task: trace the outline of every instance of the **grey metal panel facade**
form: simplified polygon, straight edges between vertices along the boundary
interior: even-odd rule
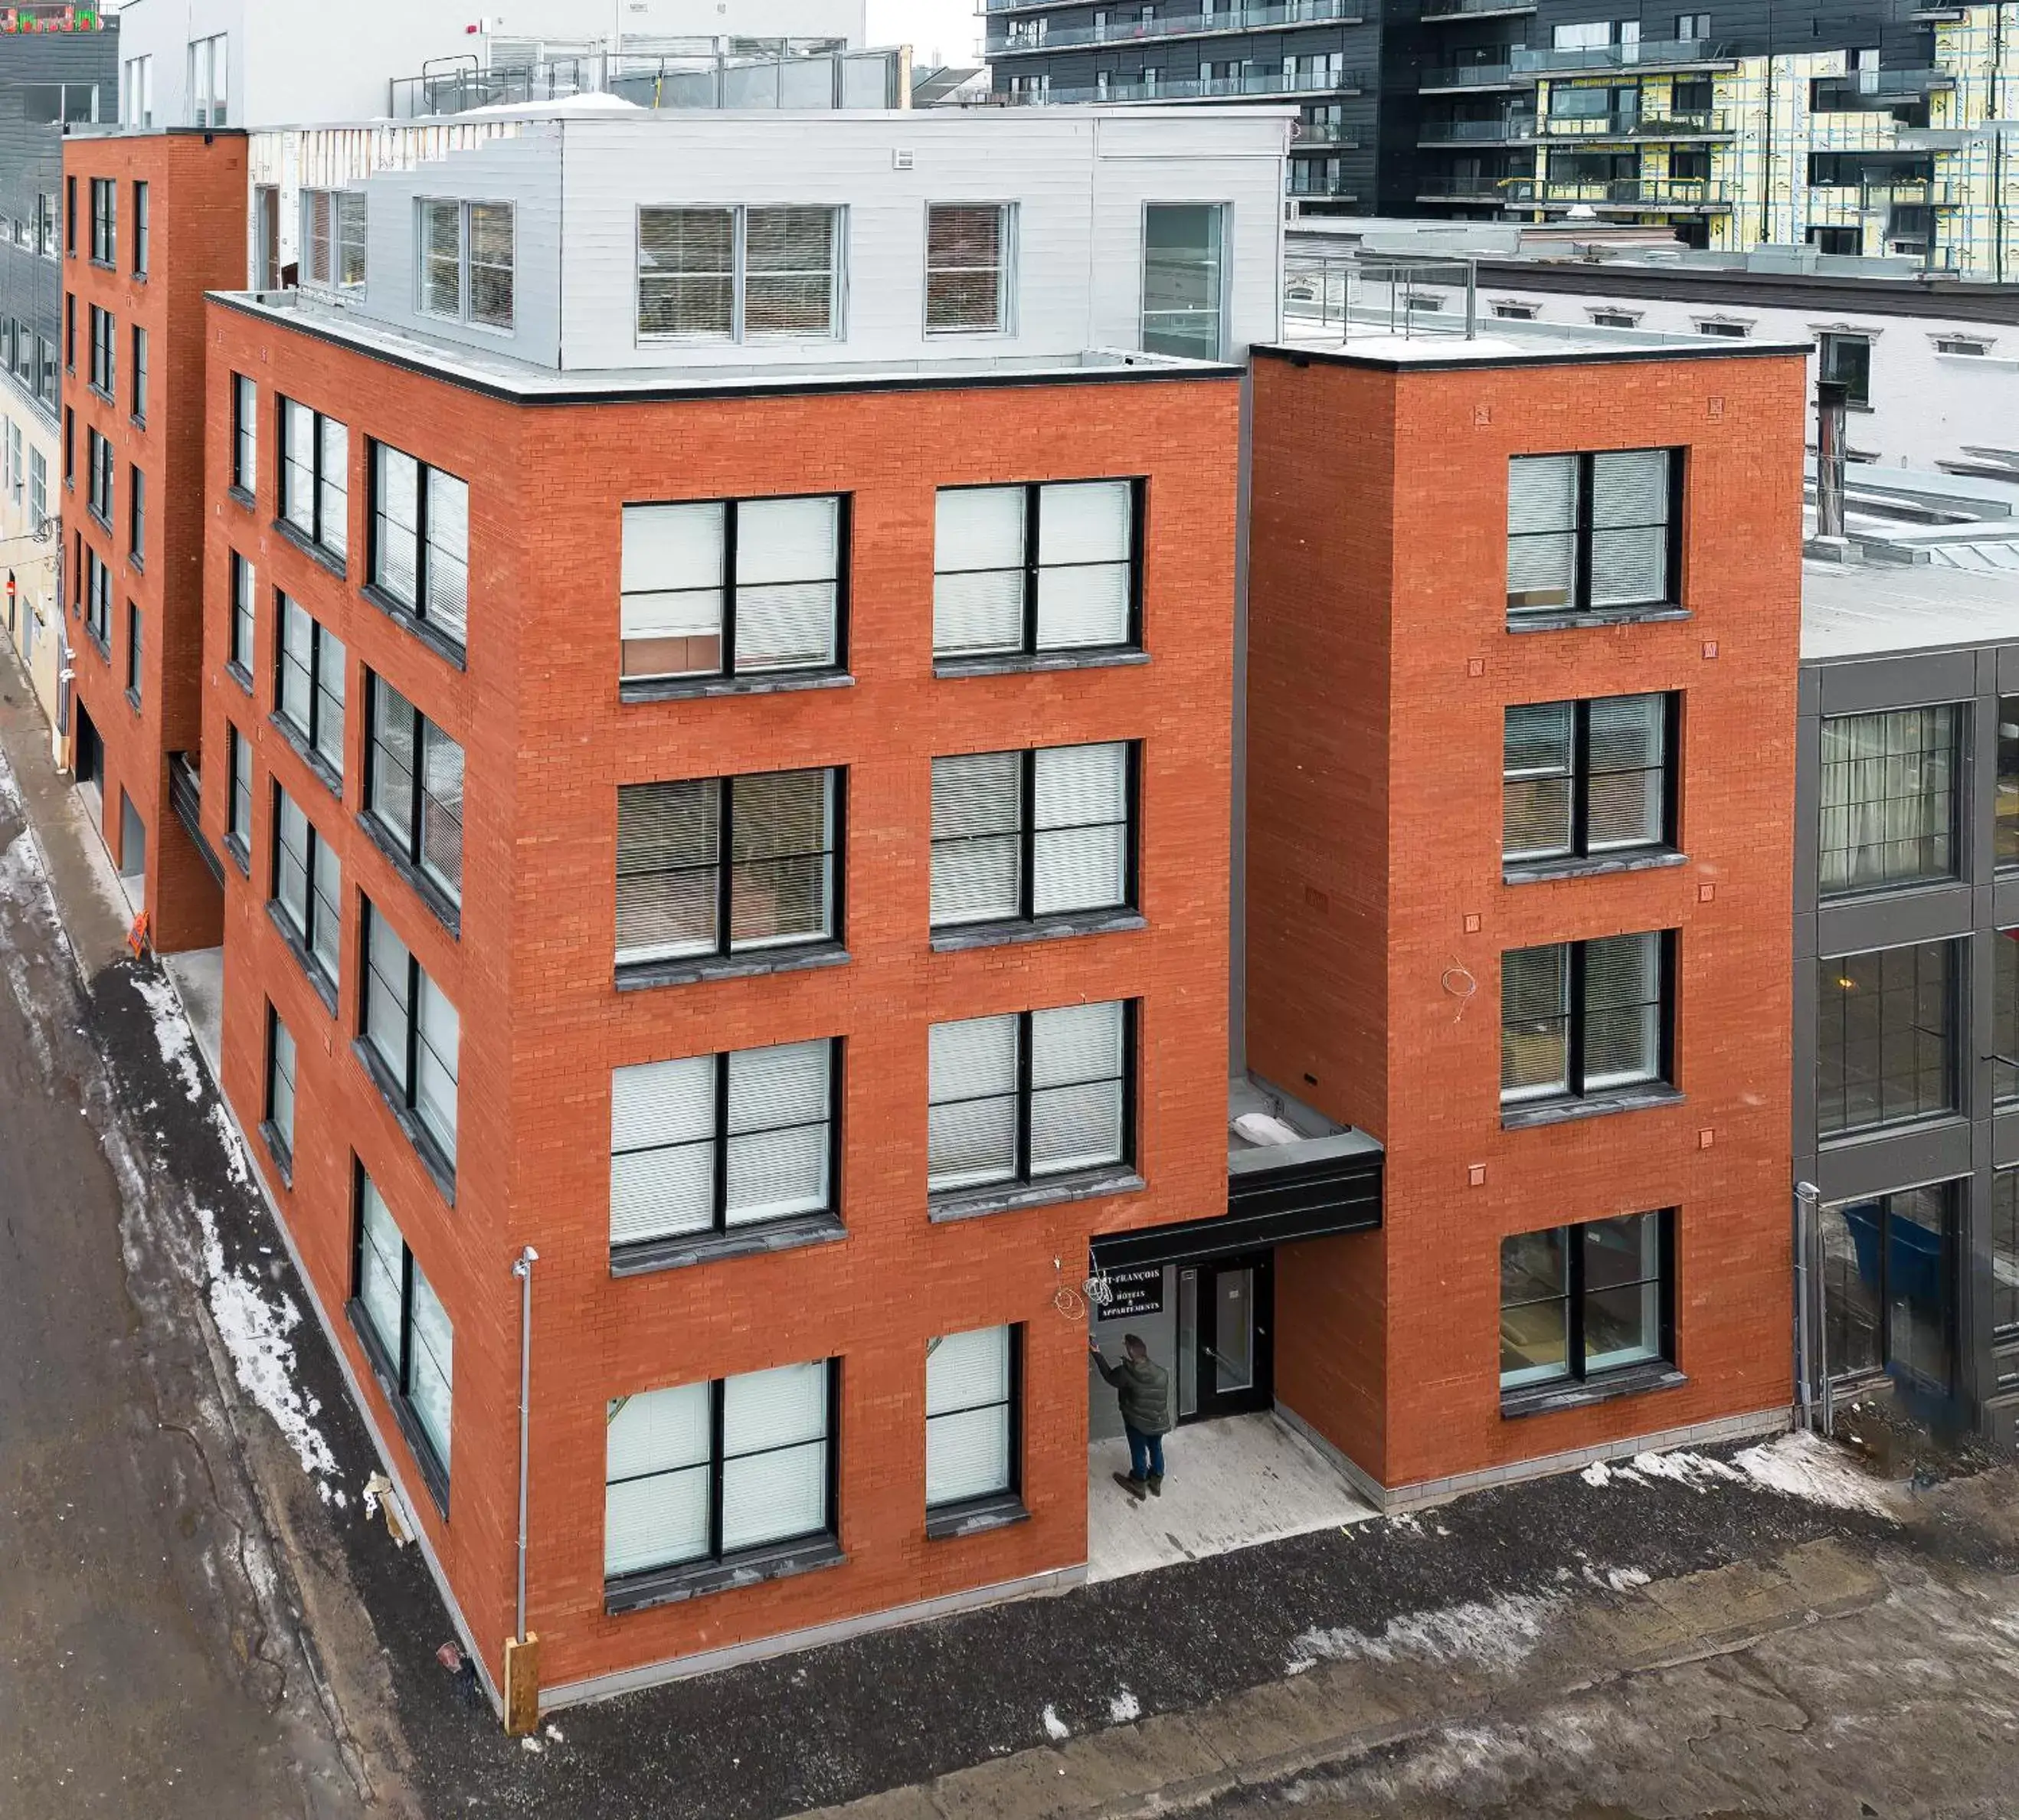
[[[1805,664],[1799,695],[1793,1057],[1793,1180],[1814,1181],[1825,1204],[1937,1183],[1957,1183],[1955,1384],[1959,1405],[1981,1426],[1991,1398],[2019,1380],[2019,1345],[1993,1343],[1991,1209],[1995,1172],[2019,1165],[2019,1108],[1993,1109],[1993,988],[1999,930],[2019,927],[2019,873],[1995,870],[1993,826],[1999,688],[2019,694],[2019,639],[2009,643]],[[1963,944],[1957,990],[1959,1108],[1956,1115],[1894,1129],[1824,1141],[1818,1137],[1819,959],[1948,938]],[[1957,881],[1823,899],[1818,892],[1821,721],[1825,716],[1940,704],[1957,702],[1965,711],[1959,784]]]

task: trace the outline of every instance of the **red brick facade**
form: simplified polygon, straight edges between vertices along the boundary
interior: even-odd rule
[[[292,1187],[266,1168],[321,1301],[334,1314],[352,1291],[352,1156],[380,1188],[455,1324],[454,1430],[447,1518],[406,1471],[408,1488],[493,1670],[513,1622],[520,1246],[535,1245],[528,1613],[549,1687],[1078,1564],[1086,1559],[1086,1329],[1054,1309],[1054,1292],[1083,1274],[1089,1235],[1223,1209],[1231,625],[1238,388],[1224,378],[535,408],[409,372],[242,308],[214,303],[209,315],[205,819],[213,846],[224,842],[227,724],[256,750],[250,876],[231,873],[226,920],[224,1089],[248,1130],[263,1115],[267,1002],[296,1037],[299,1072]],[[839,1358],[839,1566],[626,1615],[604,1615],[602,1523],[607,1405],[611,1397],[828,1356]],[[845,1039],[841,1242],[616,1280],[609,1267],[611,1074],[612,1066],[825,1035]],[[845,966],[620,992],[613,983],[617,789],[621,783],[821,765],[846,767]],[[851,497],[848,687],[727,698],[620,703],[618,593],[622,503],[830,491]],[[935,1226],[926,1217],[926,1026],[949,1018],[1117,997],[1140,1001],[1140,1191]],[[938,954],[928,942],[931,760],[933,755],[1123,738],[1142,741],[1141,930]],[[941,484],[1146,473],[1145,664],[936,680],[931,658],[934,488]],[[1030,1521],[966,1539],[928,1541],[924,1528],[924,1363],[930,1336],[1008,1321],[1024,1326],[1023,1491]],[[461,1014],[459,1164],[450,1205],[357,1058],[360,891],[384,912]],[[366,669],[386,678],[466,749],[466,855],[460,935],[450,933],[360,826]],[[469,480],[472,565],[466,669],[445,659],[364,596],[372,437]],[[342,857],[343,984],[332,1017],[267,915],[277,778]],[[350,431],[348,579],[271,531],[277,395],[339,417]],[[271,726],[276,587],[304,605],[348,651],[343,801]],[[228,496],[234,375],[257,382],[261,457],[256,510]],[[231,554],[256,565],[259,618],[251,691],[226,669]],[[368,1394],[382,1431],[398,1432],[375,1384]]]
[[[204,292],[245,283],[248,143],[241,133],[178,132],[150,136],[65,140],[64,374],[63,574],[75,695],[103,741],[103,834],[123,867],[121,794],[129,799],[146,832],[146,908],[154,945],[162,951],[212,946],[219,940],[222,893],[169,803],[168,754],[197,752],[200,734],[203,553]],[[103,648],[85,629],[86,552],[110,565],[113,582],[108,638]],[[114,455],[114,509],[108,524],[88,508],[92,431],[108,438]],[[91,310],[94,304],[111,316],[114,371],[110,397],[92,385]],[[94,259],[92,179],[114,184],[114,259]],[[132,513],[136,470],[145,477],[144,546],[134,560]],[[141,615],[137,704],[129,694],[131,604]],[[135,393],[136,328],[145,331],[148,366],[143,415]],[[139,274],[137,185],[147,193],[147,271]]]
[[[1277,1395],[1383,1485],[1396,1488],[1783,1405],[1790,1398],[1789,1158],[1791,880],[1803,373],[1796,357],[1675,358],[1407,369],[1263,357],[1256,361],[1249,611],[1247,1033],[1253,1068],[1386,1144],[1384,1231],[1286,1252],[1278,1274]],[[1676,1209],[1676,1360],[1687,1384],[1556,1413],[1503,1419],[1498,1393],[1499,1253],[1502,1236],[1627,1213]],[[1501,880],[1502,723],[1506,705],[1656,691],[1683,694],[1680,867],[1513,886]],[[1659,928],[1680,930],[1675,1077],[1682,1104],[1503,1131],[1499,1100],[1499,956],[1536,944]],[[1514,454],[1666,446],[1685,449],[1683,620],[1512,633],[1505,612],[1508,458]]]

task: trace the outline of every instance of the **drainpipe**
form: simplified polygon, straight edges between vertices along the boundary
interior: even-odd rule
[[[520,1385],[520,1388],[516,1628],[517,1641],[526,1641],[527,1573],[530,1365],[532,1268],[539,1255],[531,1245],[524,1246],[511,1270],[521,1285]]]
[[[1794,1267],[1796,1298],[1796,1390],[1801,1427],[1812,1430],[1815,1425],[1814,1404],[1815,1379],[1814,1323],[1811,1299],[1811,1263],[1815,1217],[1820,1205],[1820,1190],[1815,1184],[1804,1180],[1794,1184]]]

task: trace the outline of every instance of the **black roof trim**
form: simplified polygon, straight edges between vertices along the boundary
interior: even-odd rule
[[[1090,1249],[1095,1264],[1109,1269],[1166,1263],[1202,1261],[1314,1238],[1376,1230],[1383,1224],[1385,1159],[1382,1151],[1372,1149],[1344,1157],[1325,1157],[1230,1180],[1227,1213],[1166,1225],[1094,1236]]]

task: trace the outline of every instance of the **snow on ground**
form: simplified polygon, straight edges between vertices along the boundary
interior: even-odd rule
[[[1048,1705],[1043,1709],[1042,1720],[1044,1729],[1049,1738],[1056,1742],[1064,1741],[1071,1735],[1070,1728],[1059,1717],[1054,1706]]]
[[[1109,1714],[1111,1723],[1121,1724],[1132,1722],[1141,1716],[1140,1700],[1125,1685],[1110,1702]]]
[[[1738,1485],[1840,1509],[1890,1517],[1898,1514],[1887,1485],[1863,1472],[1851,1456],[1819,1434],[1796,1429],[1743,1450],[1728,1462],[1686,1450],[1638,1454],[1626,1466],[1595,1461],[1579,1475],[1586,1485],[1601,1489],[1617,1480],[1639,1485],[1661,1479],[1705,1492],[1719,1485]]]
[[[1399,1616],[1389,1621],[1379,1637],[1350,1627],[1306,1630],[1293,1638],[1288,1673],[1299,1673],[1315,1660],[1362,1660],[1386,1663],[1406,1656],[1443,1663],[1468,1662],[1506,1673],[1517,1668],[1536,1648],[1548,1618],[1563,1601],[1560,1594],[1505,1594],[1489,1601],[1473,1601]]]
[[[157,1042],[165,1062],[182,1082],[187,1100],[198,1102],[203,1093],[203,1077],[198,1062],[194,1037],[180,1002],[171,984],[165,977],[150,973],[136,977],[135,988],[151,1013]]]

